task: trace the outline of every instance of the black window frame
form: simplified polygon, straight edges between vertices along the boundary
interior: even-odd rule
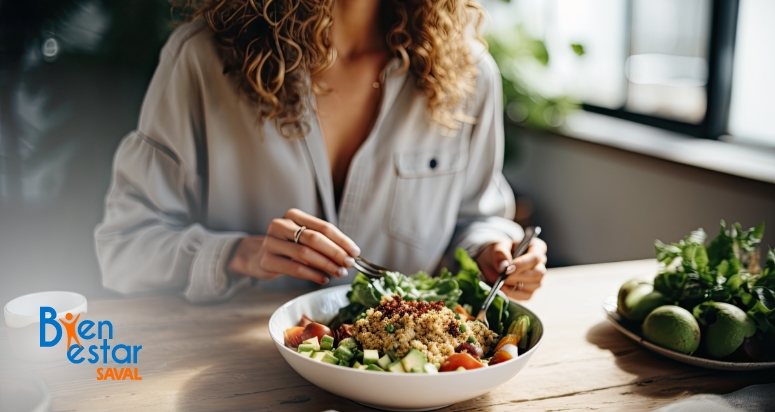
[[[582,103],[582,108],[587,111],[631,121],[692,136],[700,138],[716,140],[727,133],[732,87],[732,80],[734,61],[734,55],[739,5],[739,0],[712,0],[708,68],[708,78],[706,86],[706,109],[705,114],[701,122],[696,124],[650,115],[627,111],[624,105],[616,109],[607,108],[586,103]],[[632,27],[632,0],[628,0],[627,15],[629,31],[625,40],[629,46]]]

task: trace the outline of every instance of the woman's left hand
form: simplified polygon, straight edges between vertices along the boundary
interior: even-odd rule
[[[476,260],[485,278],[492,284],[505,270],[508,276],[501,290],[509,297],[519,300],[526,300],[530,298],[535,290],[540,287],[542,279],[546,272],[546,260],[547,246],[543,240],[536,238],[531,241],[526,253],[514,259],[511,258],[512,252],[519,242],[505,241],[489,244]]]

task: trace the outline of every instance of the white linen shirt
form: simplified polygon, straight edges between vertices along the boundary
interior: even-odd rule
[[[522,229],[511,220],[515,210],[513,193],[502,175],[503,141],[501,77],[492,58],[484,51],[477,65],[476,93],[462,110],[476,121],[449,133],[432,123],[426,111],[426,98],[415,86],[412,74],[397,74],[398,60],[394,60],[385,72],[381,106],[372,130],[350,163],[339,211],[336,207],[328,155],[314,110],[308,110],[309,131],[303,138],[287,139],[278,132],[273,121],[257,123],[255,108],[225,72],[211,29],[200,19],[176,29],[161,52],[160,62],[145,97],[137,130],[124,137],[115,155],[111,185],[107,194],[104,219],[95,230],[96,249],[105,287],[126,293],[160,290],[179,291],[192,303],[227,299],[251,280],[226,273],[226,266],[237,241],[244,236],[265,234],[272,219],[281,217],[293,206],[335,224],[360,247],[364,256],[378,264],[406,273],[436,271],[444,256],[450,257],[458,246],[472,251],[492,241],[523,237]],[[287,276],[260,283],[269,288],[311,287],[312,283]],[[330,285],[351,282],[351,277],[332,279]]]

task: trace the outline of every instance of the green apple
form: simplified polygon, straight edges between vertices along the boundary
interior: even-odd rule
[[[691,313],[685,309],[678,306],[670,305],[664,305],[653,310],[646,318],[642,326],[643,336],[649,341],[655,344],[674,351],[685,354],[690,354],[696,351],[700,344],[701,334],[699,325],[697,321]]]
[[[731,304],[719,302],[706,302],[696,306],[693,310],[694,316],[707,330],[705,337],[705,345],[709,355],[714,358],[721,359],[735,352],[743,343],[745,339],[754,335],[756,331],[755,323],[743,310]]]
[[[661,293],[654,290],[653,284],[634,279],[623,284],[619,291],[618,298],[618,311],[621,315],[630,320],[639,322],[644,320],[653,309],[670,303]]]

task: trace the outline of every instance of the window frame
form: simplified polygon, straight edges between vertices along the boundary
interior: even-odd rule
[[[706,111],[700,123],[695,124],[652,115],[643,114],[629,111],[622,107],[614,109],[583,103],[581,106],[584,110],[639,123],[700,138],[715,140],[726,134],[728,129],[734,60],[734,54],[739,6],[739,0],[712,0],[708,68],[708,80],[706,86]],[[629,31],[625,40],[629,46],[632,27],[632,0],[628,0],[627,5],[627,15]]]

